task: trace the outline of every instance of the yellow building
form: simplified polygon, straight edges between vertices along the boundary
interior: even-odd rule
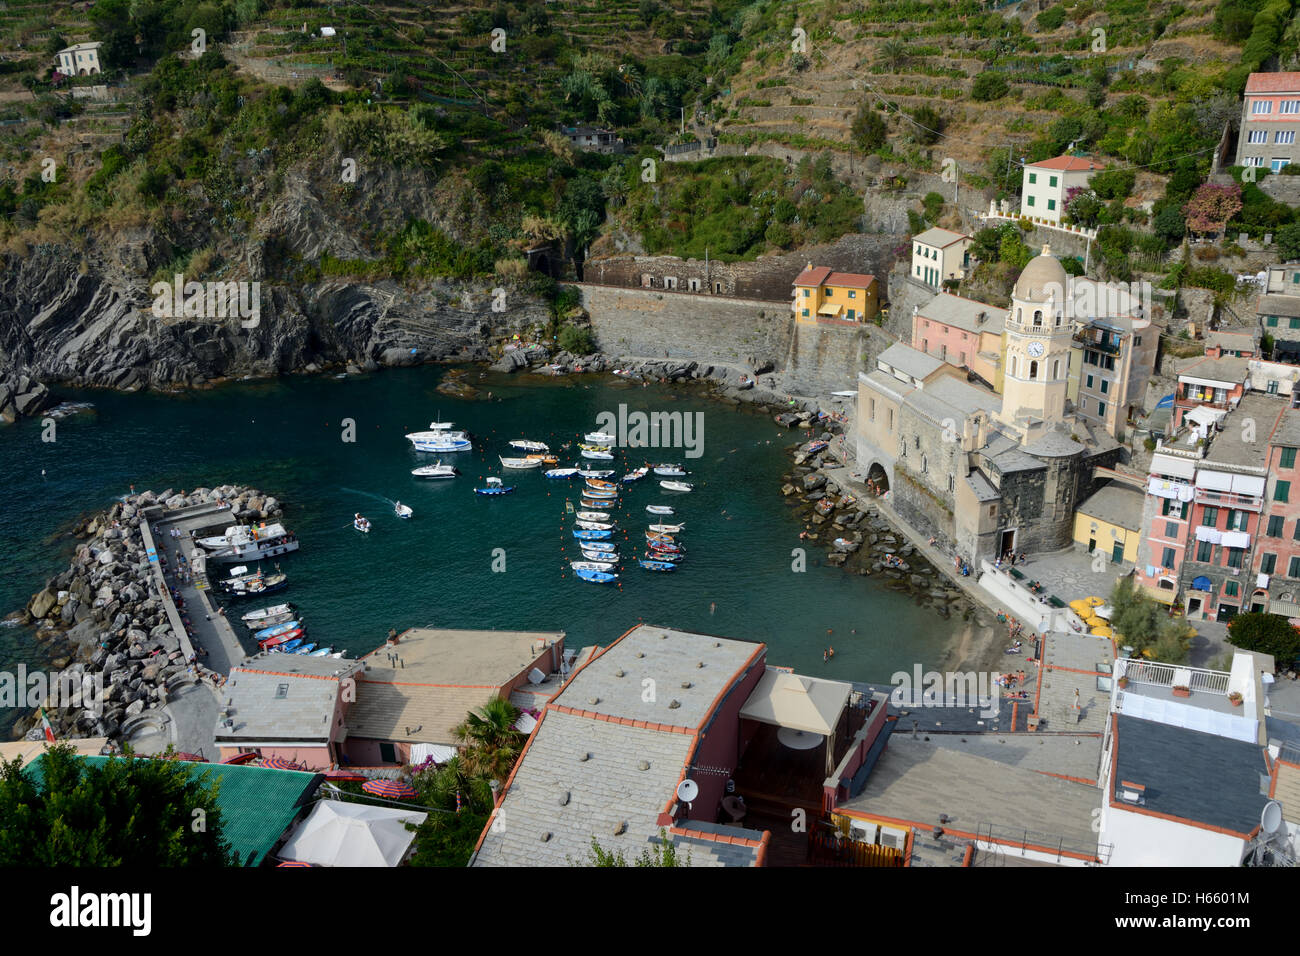
[[[1135,563],[1138,559],[1144,495],[1140,489],[1118,481],[1111,481],[1079,505],[1075,518],[1073,539],[1085,552],[1102,554],[1112,563]]]
[[[812,323],[820,319],[853,322],[873,321],[879,310],[879,283],[870,275],[834,271],[827,267],[814,267],[810,264],[794,281],[794,300],[792,308],[798,321]]]

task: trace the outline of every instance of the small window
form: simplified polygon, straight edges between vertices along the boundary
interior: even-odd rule
[[[1290,558],[1287,574],[1287,577],[1294,578],[1300,578],[1300,557],[1294,556]]]
[[[1289,501],[1289,481],[1282,481],[1278,480],[1275,486],[1273,500],[1285,503]]]
[[[1203,513],[1202,525],[1209,527],[1217,527],[1219,508],[1212,506],[1205,506]]]
[[[1276,566],[1276,561],[1277,555],[1270,553],[1264,553],[1262,557],[1260,571],[1265,574],[1273,574]]]
[[[1234,597],[1238,596],[1239,591],[1237,582],[1233,581],[1228,581],[1225,586],[1225,592],[1226,596]]]
[[[1169,537],[1174,538],[1178,536],[1179,528],[1178,524],[1174,522],[1166,522],[1166,536]],[[1171,566],[1168,562],[1164,566]]]
[[[1028,180],[1029,184],[1036,184],[1036,173],[1032,172],[1028,174]],[[1030,205],[1032,205],[1032,196],[1030,200]]]
[[[1280,515],[1269,516],[1266,531],[1266,536],[1277,538],[1281,538],[1283,534],[1284,521],[1284,517]],[[1297,528],[1300,529],[1300,522],[1297,522]]]
[[[1047,199],[1047,207],[1049,211],[1054,211],[1056,207],[1056,199]]]
[[[275,695],[275,699],[286,699],[288,694],[289,686],[287,683],[282,683],[277,685]]]
[[[1031,195],[1027,197],[1027,205],[1032,208],[1035,204],[1035,196]]]
[[[1049,176],[1049,187],[1056,187],[1058,183],[1058,176]]]
[[[1284,447],[1282,450],[1280,467],[1289,469],[1295,467],[1297,449],[1292,447]]]
[[[1175,552],[1173,548],[1163,548],[1162,563],[1162,568],[1173,568],[1175,561]]]
[[[1199,541],[1197,547],[1197,551],[1196,560],[1200,562],[1207,563],[1211,561],[1213,548],[1212,543],[1207,541]]]
[[[1098,401],[1098,416],[1104,418],[1106,414],[1107,407],[1106,403]]]
[[[1109,389],[1109,384],[1110,384],[1108,380],[1102,379],[1100,383],[1100,390],[1102,394],[1107,394]]]

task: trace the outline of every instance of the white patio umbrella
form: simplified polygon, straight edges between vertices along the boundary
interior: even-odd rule
[[[417,826],[427,818],[428,813],[322,799],[279,852],[279,859],[306,862],[320,866],[362,867],[366,866],[391,867],[399,865],[416,834],[406,829],[407,821]]]

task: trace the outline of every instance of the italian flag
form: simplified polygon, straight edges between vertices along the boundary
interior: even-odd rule
[[[55,743],[56,739],[50,723],[43,708],[39,708],[38,712],[44,732],[46,740],[50,743]]]

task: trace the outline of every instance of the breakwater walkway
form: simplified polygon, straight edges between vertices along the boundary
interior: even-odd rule
[[[183,582],[176,574],[182,556],[191,568],[197,548],[192,539],[193,532],[221,523],[234,521],[228,505],[212,503],[170,511],[152,509],[144,514],[150,525],[144,532],[156,576],[162,580],[162,598],[187,660],[194,656],[208,670],[225,675],[247,655],[232,625],[218,610],[208,593],[209,583],[207,574],[198,574]],[[166,556],[166,579],[155,557]],[[172,596],[172,587],[180,594],[184,607],[178,607]],[[170,534],[173,530],[180,532],[176,538]]]

